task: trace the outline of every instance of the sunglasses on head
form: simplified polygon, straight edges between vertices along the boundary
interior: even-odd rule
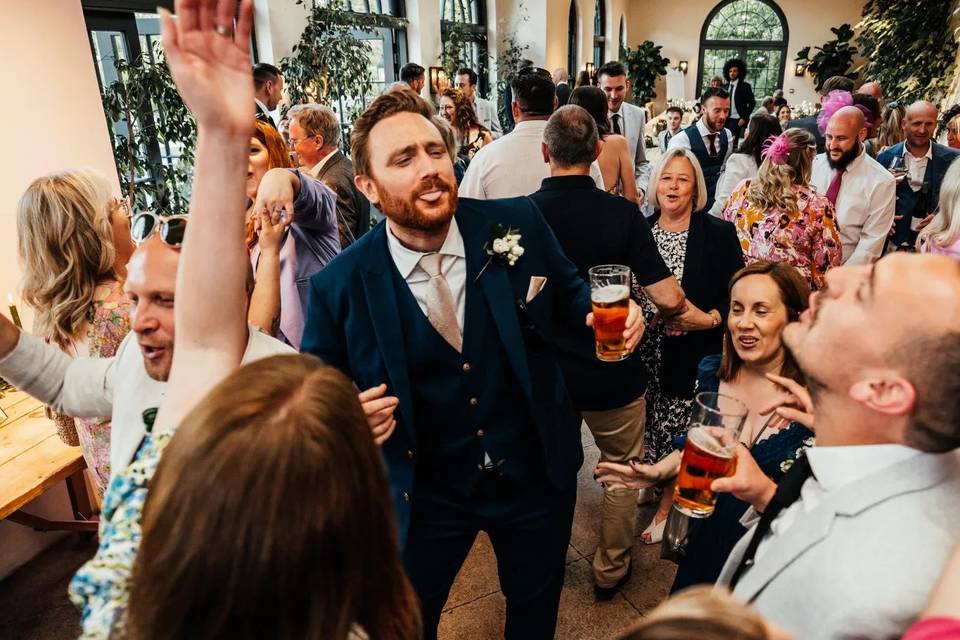
[[[150,238],[153,233],[157,232],[162,242],[172,247],[179,248],[183,242],[187,220],[187,215],[162,216],[152,212],[143,212],[135,215],[130,223],[131,235],[134,242],[138,246]]]

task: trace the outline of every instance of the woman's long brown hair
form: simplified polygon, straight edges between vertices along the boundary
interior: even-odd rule
[[[808,307],[810,290],[805,280],[798,270],[788,264],[765,261],[756,261],[739,270],[732,276],[728,288],[728,299],[733,287],[739,280],[751,275],[765,275],[771,278],[777,286],[783,303],[787,311],[788,322],[797,321],[801,313]],[[723,352],[718,377],[721,381],[735,380],[744,362],[737,353],[729,330],[725,326],[723,338]],[[803,382],[802,375],[796,362],[789,350],[785,349],[784,361],[779,375],[792,379],[798,382]]]
[[[420,634],[419,611],[414,594],[401,568],[395,525],[385,472],[352,383],[344,375],[309,355],[277,355],[242,367],[223,381],[187,416],[165,450],[150,487],[143,514],[143,537],[135,565],[126,627],[129,637],[140,640],[223,639],[344,640],[356,624],[375,640],[412,640]]]

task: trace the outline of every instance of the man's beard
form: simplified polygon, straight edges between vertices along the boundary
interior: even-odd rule
[[[421,231],[434,231],[442,228],[447,225],[457,209],[458,197],[457,190],[451,185],[440,177],[436,176],[422,181],[407,200],[393,195],[377,182],[380,199],[378,207],[390,220],[405,228]],[[448,194],[448,206],[446,210],[436,212],[433,216],[425,215],[418,206],[419,195],[437,188]]]
[[[855,144],[853,148],[848,151],[844,152],[838,160],[834,161],[829,152],[827,153],[827,157],[829,165],[832,169],[846,169],[860,154],[860,144]]]

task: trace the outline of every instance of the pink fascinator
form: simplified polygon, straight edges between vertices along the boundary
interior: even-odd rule
[[[778,136],[772,134],[763,144],[761,150],[761,157],[765,159],[769,159],[772,163],[778,165],[783,164],[788,160],[792,147],[789,137],[785,133]]]
[[[830,92],[826,98],[822,101],[822,108],[817,120],[818,127],[821,134],[825,132],[830,118],[838,111],[842,108],[853,105],[853,97],[851,93],[846,91],[836,90]]]

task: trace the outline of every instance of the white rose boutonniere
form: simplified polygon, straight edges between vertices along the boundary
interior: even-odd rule
[[[496,223],[491,229],[491,239],[484,245],[484,249],[489,257],[486,263],[477,276],[477,281],[491,263],[495,261],[507,266],[514,266],[524,252],[524,248],[519,244],[522,236],[516,229],[504,227]]]

